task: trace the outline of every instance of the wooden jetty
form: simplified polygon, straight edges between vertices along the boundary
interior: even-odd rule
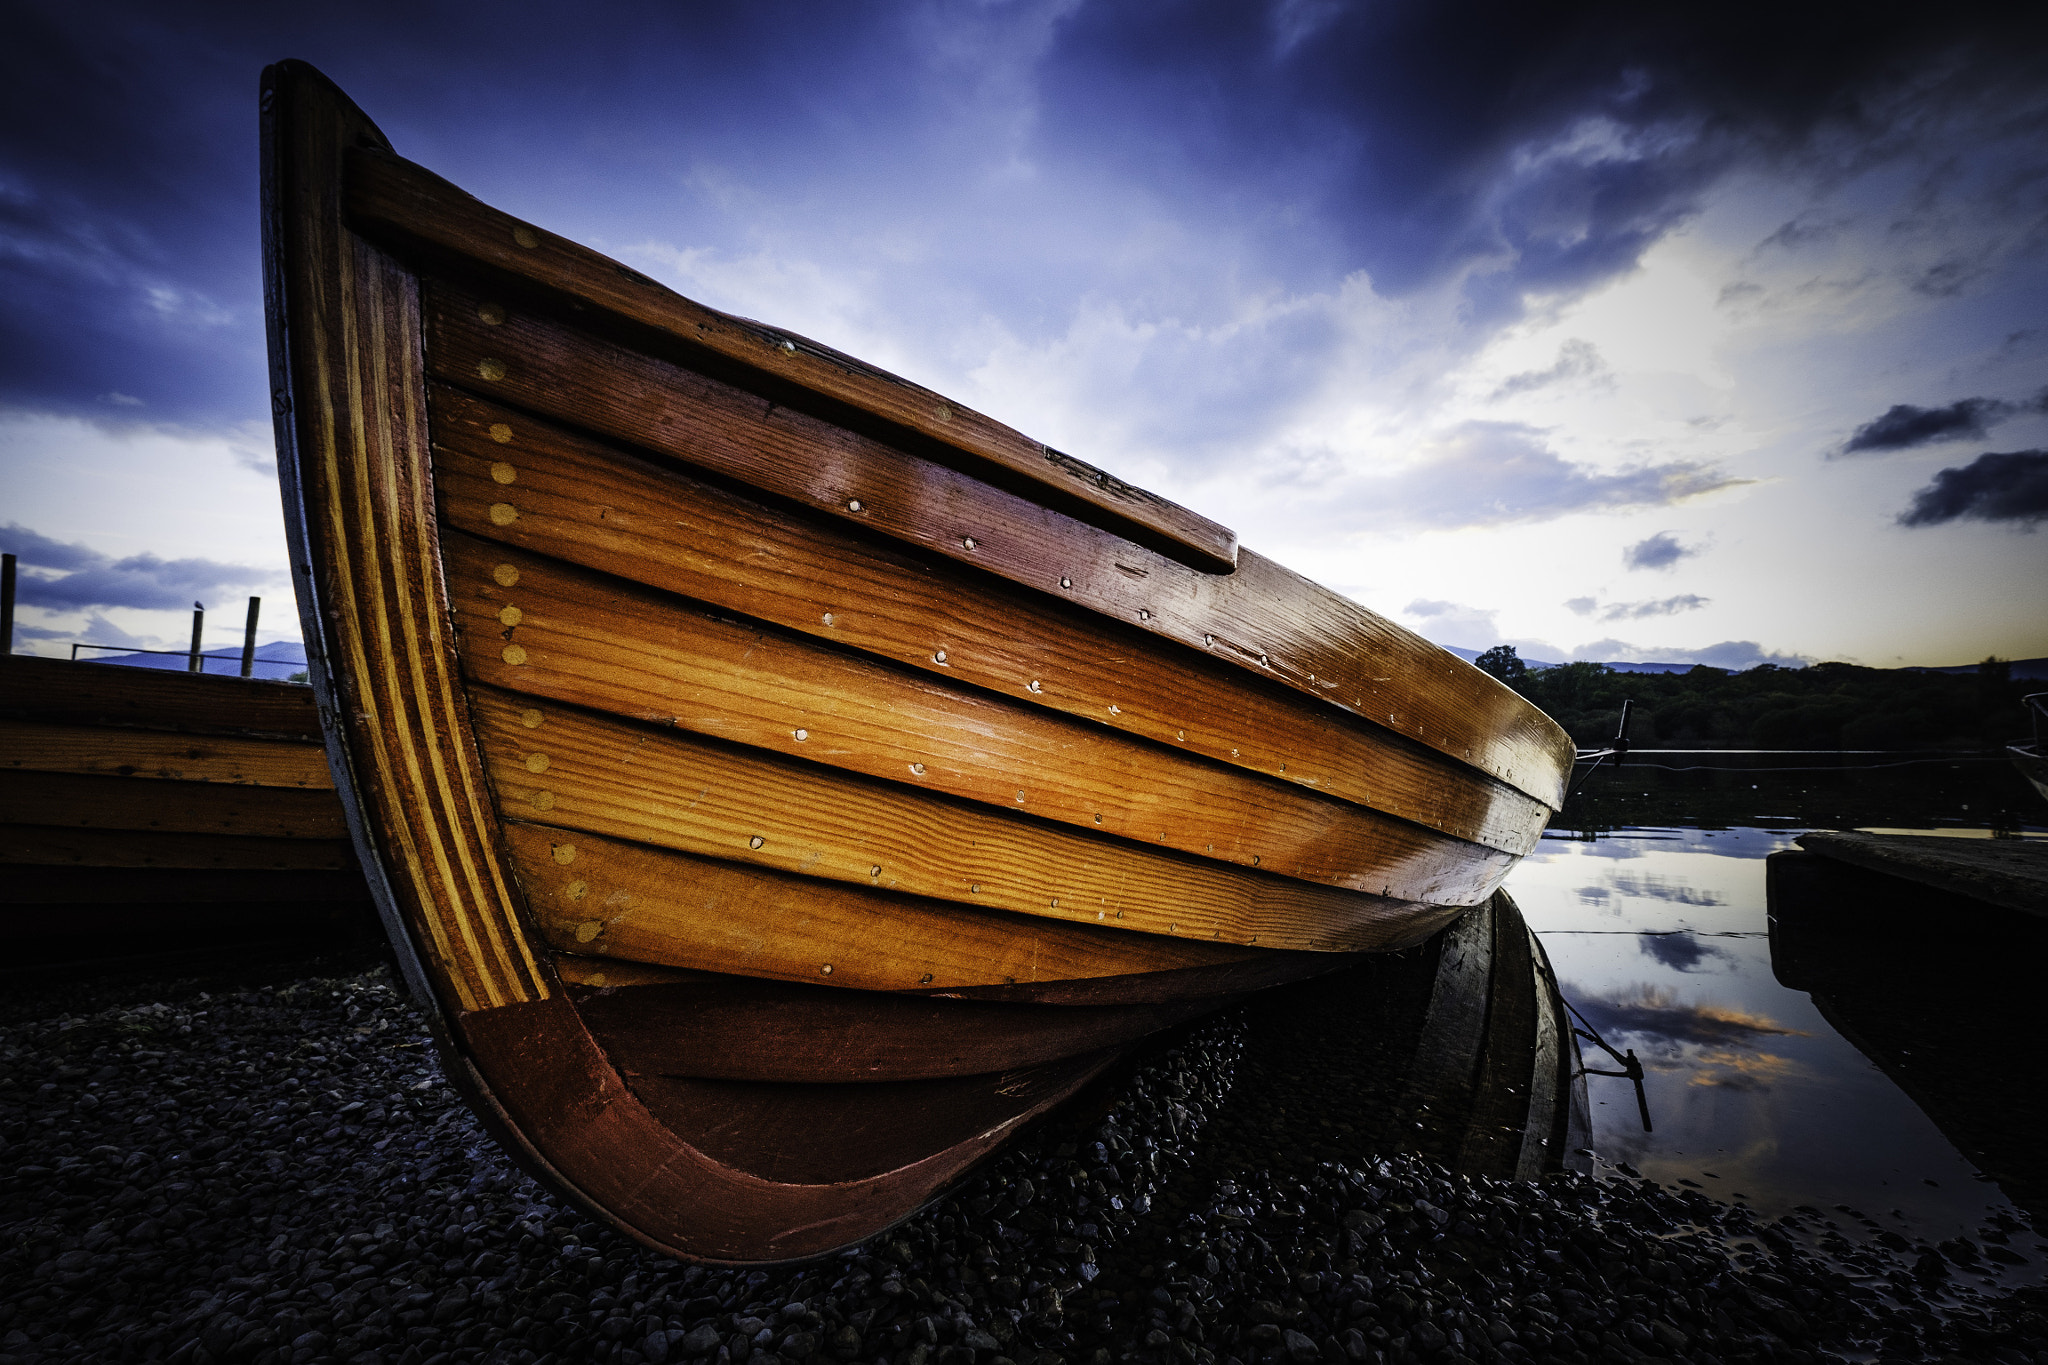
[[[10,655],[0,657],[0,908],[13,965],[64,958],[98,958],[236,939],[325,936],[366,909],[370,900],[331,778],[312,689],[302,685]]]
[[[2033,915],[2048,916],[2048,841],[1815,831],[1795,840],[1802,849],[1831,859],[1985,903]]]
[[[306,642],[358,848],[416,992],[438,1011],[449,1071],[528,1168],[628,1234],[680,1257],[752,1262],[817,1255],[887,1227],[1152,1034],[1254,991],[1424,940],[1491,896],[1560,803],[1574,754],[1562,730],[1507,688],[1432,644],[1240,547],[1225,528],[934,394],[801,336],[699,307],[618,263],[486,206],[397,154],[363,114],[311,67],[285,62],[263,78],[266,275],[280,459]]]

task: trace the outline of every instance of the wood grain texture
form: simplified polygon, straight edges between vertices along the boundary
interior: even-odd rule
[[[31,825],[13,825],[0,828],[0,863],[62,866],[207,869],[318,870],[351,871],[357,866],[348,840],[321,840],[124,830],[70,829]]]
[[[349,211],[365,228],[395,230],[405,241],[418,241],[592,303],[696,349],[736,363],[778,392],[791,391],[882,421],[884,430],[920,435],[939,458],[962,463],[1039,501],[1049,501],[1215,572],[1230,572],[1237,560],[1236,536],[1227,528],[1021,435],[953,401],[797,335],[706,309],[589,249],[511,219],[388,151],[364,148],[353,154],[349,168]]]
[[[463,1015],[457,1022],[466,1054],[493,1059],[489,1078],[471,1070],[460,1079],[529,1165],[612,1225],[669,1254],[714,1261],[763,1262],[815,1256],[855,1242],[902,1219],[1029,1121],[1081,1087],[1096,1071],[1071,1075],[1065,1084],[1016,1096],[988,1125],[929,1155],[879,1153],[871,1141],[858,1148],[879,1173],[825,1184],[783,1182],[726,1162],[675,1135],[677,1125],[714,1148],[727,1141],[734,1161],[775,1163],[793,1150],[818,1147],[821,1133],[836,1137],[805,1087],[781,1088],[782,1121],[764,1104],[753,1105],[753,1131],[772,1139],[749,1155],[738,1107],[708,1103],[710,1082],[679,1082],[654,1098],[628,1091],[566,999],[560,997]]]
[[[349,799],[357,804],[380,876],[423,955],[438,964],[436,987],[465,1009],[542,999],[551,989],[524,936],[510,881],[497,856],[495,826],[456,677],[435,541],[416,280],[401,266],[351,232],[340,219],[341,161],[345,146],[382,143],[381,135],[331,85],[302,67],[266,73],[265,176],[267,301],[280,453],[294,563],[309,570],[298,585],[308,650],[324,700],[340,724]]]
[[[1208,575],[1050,508],[707,376],[454,288],[436,287],[431,298],[428,364],[433,377],[513,406],[733,478],[831,517],[991,573],[1272,679],[1491,774],[1553,808],[1560,804],[1575,752],[1565,732],[1513,691],[1432,643],[1246,550],[1229,576]]]
[[[466,533],[616,575],[910,667],[952,685],[966,684],[1498,849],[1527,853],[1547,820],[1550,808],[1514,788],[1277,685],[1157,638],[976,573],[706,484],[673,467],[662,469],[522,413],[437,385],[431,403],[437,496],[443,518]],[[461,607],[473,578],[451,568],[451,591]]]
[[[332,789],[325,752],[302,742],[179,734],[96,726],[53,724],[0,720],[0,771],[88,774],[184,783],[220,783],[282,788]]]
[[[627,1086],[692,1148],[734,1169],[783,1185],[828,1186],[883,1178],[902,1168],[969,1150],[1012,1127],[1021,1115],[1039,1111],[1072,1093],[1114,1059],[1115,1053],[1097,1053],[992,1074],[905,1082],[785,1085],[650,1075],[630,1076]],[[831,1142],[817,1141],[820,1132],[831,1133]]]
[[[506,829],[508,853],[541,935],[559,951],[600,955],[620,961],[866,990],[940,990],[1088,977],[1117,978],[1267,957],[1263,949],[1142,934],[1116,933],[1061,921],[938,902],[632,843],[552,826],[512,822]],[[628,983],[616,964],[607,974],[613,984]]]
[[[578,1014],[631,1085],[646,1075],[798,1084],[885,1083],[1016,1071],[1129,1043],[1226,1005],[1231,997],[1123,1006],[1069,1007],[963,1001],[728,979],[687,984],[610,988],[577,997]]]
[[[131,781],[118,776],[13,771],[0,775],[0,824],[29,824],[85,829],[225,834],[273,839],[346,840],[349,836],[338,799],[331,789],[258,788],[217,783],[189,783],[168,791],[160,783]]]
[[[1019,702],[952,685],[790,634],[710,615],[697,604],[451,533],[443,538],[446,575],[468,677],[500,688],[696,733],[812,763],[1203,858],[1377,894],[1435,901],[1438,888],[1465,886],[1474,872],[1504,874],[1514,855],[1470,844],[1336,800],[1204,761]]]
[[[14,719],[300,740],[318,745],[323,738],[312,688],[271,681],[12,655],[0,657],[0,716]]]
[[[1369,950],[1406,935],[1423,905],[1187,860],[832,773],[552,705],[535,709],[530,699],[478,686],[472,696],[479,737],[507,818],[547,819],[553,825],[845,883],[1020,913],[1180,937],[1319,951]],[[1476,876],[1470,889],[1434,897],[1442,903],[1484,899],[1494,889]]]
[[[367,891],[360,871],[243,869],[121,868],[32,865],[12,865],[0,880],[0,903],[16,905],[207,905],[262,904],[278,906],[286,913],[309,903],[367,904]],[[70,919],[70,932],[76,932],[82,921]]]

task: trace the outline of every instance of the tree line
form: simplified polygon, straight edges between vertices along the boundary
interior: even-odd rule
[[[1480,654],[1476,664],[1557,719],[1581,748],[1599,747],[1613,738],[1624,699],[1633,701],[1629,738],[1634,747],[1799,749],[1967,749],[2001,745],[2027,738],[2032,730],[2020,697],[2045,685],[2011,679],[2009,664],[1993,657],[1966,674],[1929,673],[1828,662],[1795,669],[1766,664],[1738,672],[1701,665],[1676,673],[1622,673],[1597,662],[1530,668],[1511,646],[1502,645]]]

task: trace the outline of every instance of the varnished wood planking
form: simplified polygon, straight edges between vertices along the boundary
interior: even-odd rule
[[[1185,853],[1358,890],[1426,898],[1391,882],[1389,868],[1410,887],[1461,875],[1476,862],[1506,869],[1510,854],[1480,849],[1349,804],[1210,764],[1022,703],[989,696],[779,632],[711,616],[700,605],[451,533],[443,542],[449,593],[462,637],[465,672],[484,683],[679,729]]]
[[[347,840],[274,839],[242,836],[14,825],[0,828],[0,863],[60,866],[213,869],[323,870],[346,871],[357,866]]]
[[[773,1083],[886,1083],[1014,1071],[1129,1043],[1218,1008],[1227,998],[1129,1006],[1055,1007],[842,991],[729,978],[672,985],[613,988],[579,996],[578,1013],[630,1083],[642,1074]]]
[[[0,715],[20,719],[230,735],[260,736],[320,743],[322,734],[312,689],[278,682],[14,655],[0,657]]]
[[[540,932],[556,950],[697,970],[868,990],[944,990],[994,984],[1119,976],[1246,960],[1264,954],[1261,948],[1108,931],[1044,918],[935,902],[542,825],[511,823],[506,828],[508,852]],[[630,983],[612,968],[609,984]]]
[[[874,1084],[769,1084],[645,1075],[630,1078],[630,1089],[693,1148],[737,1170],[783,1185],[831,1185],[874,1179],[913,1164],[988,1143],[1027,1116],[1067,1096],[1116,1058],[1113,1050],[982,1076]],[[815,1141],[819,1132],[832,1134],[830,1142]]]
[[[735,752],[681,736],[481,687],[472,696],[484,753],[508,818],[546,819],[555,825],[837,881],[1021,913],[1175,936],[1324,951],[1377,948],[1405,935],[1420,905],[1161,854],[767,757]],[[1453,903],[1484,900],[1496,879],[1475,868],[1464,885],[1431,887],[1431,900]]]
[[[342,225],[340,210],[341,155],[346,144],[381,141],[381,135],[324,81],[298,78],[271,88],[266,116],[266,256],[274,386],[280,390],[279,442],[294,560],[310,569],[299,590],[310,655],[329,676],[350,766],[351,795],[363,811],[389,886],[420,947],[440,964],[437,984],[464,1010],[544,999],[550,987],[525,941],[508,877],[497,861],[494,823],[458,688],[444,605],[438,600],[438,559],[428,465],[417,285],[411,274]]]
[[[1023,498],[698,373],[444,285],[435,287],[429,312],[429,369],[436,379],[726,475],[828,514],[982,569],[1259,673],[1493,774],[1553,808],[1560,804],[1574,755],[1568,735],[1510,689],[1418,636],[1246,550],[1230,576],[1209,575]]]
[[[229,834],[266,838],[329,840],[349,837],[338,799],[331,789],[260,788],[219,783],[188,783],[171,792],[158,783],[133,781],[117,776],[15,771],[0,779],[0,823],[95,829]]]
[[[298,914],[308,903],[368,905],[368,894],[359,870],[309,870],[83,867],[76,865],[10,865],[0,880],[0,905],[146,906],[269,905],[282,914]],[[71,920],[73,927],[93,923],[91,917]],[[180,921],[167,915],[164,928]]]
[[[659,469],[526,415],[445,386],[432,390],[437,495],[445,519],[465,531],[665,589],[960,682],[967,683],[1519,855],[1534,846],[1549,808],[1509,786],[1349,716],[1162,641],[976,575],[855,536],[826,521],[768,507],[669,469]],[[460,573],[450,580],[458,603],[465,598]]]
[[[90,726],[0,720],[0,771],[94,774],[187,783],[204,782],[287,788],[327,789],[333,786],[324,751],[301,742],[182,734]]]
[[[809,340],[701,307],[581,245],[525,226],[381,148],[354,152],[348,172],[350,209],[360,222],[395,228],[403,237],[504,269],[550,289],[563,290],[772,378],[777,388],[804,390],[929,439],[934,446],[1039,499],[1053,501],[1214,571],[1229,572],[1238,558],[1235,533],[1206,518],[1055,451],[960,405]]]

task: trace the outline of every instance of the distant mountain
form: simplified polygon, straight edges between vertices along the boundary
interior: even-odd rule
[[[1612,671],[1622,673],[1686,673],[1695,665],[1688,663],[1642,662],[1608,662],[1604,665]],[[2048,680],[2048,657],[2009,661],[2011,679],[2021,681]],[[1949,666],[1910,666],[1895,671],[1954,674],[1974,674],[1979,666],[1975,663]],[[1450,652],[1468,661],[1476,661],[1482,651],[1452,646],[1443,646]],[[1558,666],[1555,662],[1524,658],[1523,662],[1530,668],[1539,670]]]
[[[288,680],[293,674],[305,671],[308,667],[303,642],[294,640],[279,640],[256,648],[252,676],[272,680]],[[117,654],[94,658],[89,656],[80,661],[168,671],[188,671],[189,654],[178,652]],[[237,646],[202,651],[202,671],[211,674],[239,675],[242,650]]]

